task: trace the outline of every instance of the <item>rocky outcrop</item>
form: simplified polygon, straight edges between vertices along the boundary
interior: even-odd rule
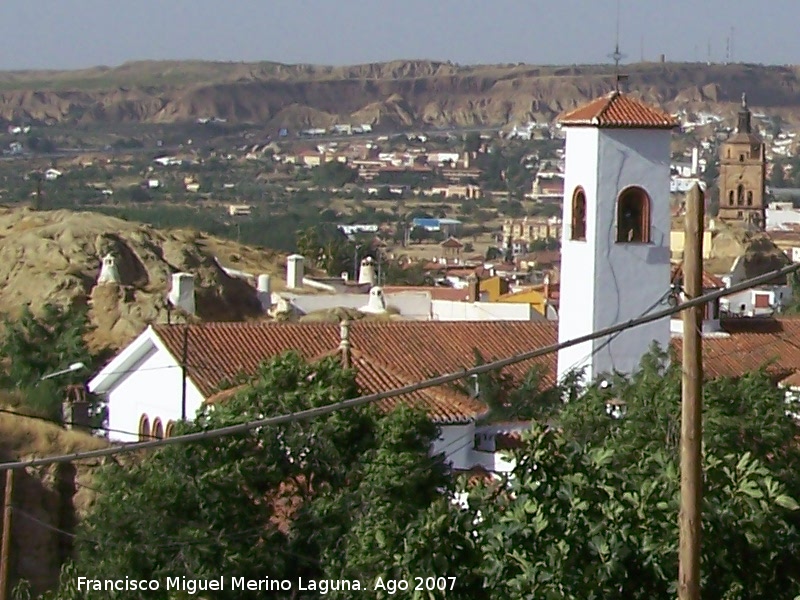
[[[189,272],[195,275],[196,316],[203,320],[239,320],[261,316],[261,308],[253,285],[249,282],[227,275],[215,258],[255,274],[266,273],[273,275],[274,289],[280,289],[283,270],[281,258],[270,251],[255,250],[189,230],[157,230],[148,226],[98,214],[66,211],[39,212],[26,209],[0,208],[0,313],[13,314],[27,303],[35,311],[46,303],[88,305],[90,318],[95,328],[91,338],[95,347],[119,347],[132,339],[149,323],[167,321],[166,299],[174,272]],[[109,254],[114,255],[120,283],[96,284],[102,258]]]

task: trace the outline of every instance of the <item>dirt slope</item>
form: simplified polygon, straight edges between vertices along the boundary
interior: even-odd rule
[[[35,122],[110,123],[135,122],[172,123],[214,116],[234,122],[248,122],[285,127],[327,126],[337,121],[390,126],[438,126],[500,125],[532,119],[549,119],[559,112],[612,89],[613,77],[609,66],[542,67],[527,65],[497,65],[465,66],[429,61],[399,61],[342,67],[264,63],[164,62],[132,62],[115,68],[100,67],[78,71],[0,72],[0,118],[9,121],[31,120]],[[800,68],[792,66],[729,65],[693,63],[643,63],[625,66],[630,88],[649,100],[674,109],[733,111],[743,91],[747,91],[752,105],[792,119],[795,112],[800,113]]]
[[[205,320],[235,320],[258,317],[261,311],[253,286],[241,279],[230,277],[219,265],[253,274],[268,273],[272,275],[273,289],[282,289],[284,259],[273,252],[253,249],[188,230],[157,230],[148,226],[94,213],[65,211],[38,212],[25,208],[0,208],[0,313],[13,314],[27,303],[35,310],[47,302],[69,305],[74,303],[90,305],[90,317],[97,327],[92,341],[98,346],[118,347],[133,339],[149,322],[164,322],[167,317],[165,298],[169,290],[172,273],[184,271],[195,274],[197,316]],[[115,254],[122,285],[96,285],[102,257],[108,253]]]

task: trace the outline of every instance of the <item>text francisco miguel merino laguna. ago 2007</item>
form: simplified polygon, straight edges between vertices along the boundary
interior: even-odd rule
[[[331,591],[359,591],[367,589],[359,580],[311,580],[300,578],[296,580],[264,578],[254,579],[246,577],[220,577],[215,578],[195,579],[184,577],[168,577],[163,581],[155,579],[93,579],[85,577],[77,577],[78,590],[95,591],[156,591],[160,590],[175,591],[182,591],[192,595],[200,592],[237,590],[252,591],[315,591],[324,595]]]
[[[314,591],[323,596],[331,591],[368,591],[382,590],[392,594],[396,592],[414,589],[420,591],[445,591],[454,589],[456,577],[415,577],[411,580],[378,578],[369,585],[357,580],[315,580],[299,578],[295,581],[287,579],[274,579],[267,577],[255,579],[244,577],[220,577],[215,578],[197,579],[182,577],[169,577],[163,582],[156,579],[93,579],[85,577],[77,577],[77,586],[79,591],[157,591],[163,589],[169,591],[181,591],[193,596],[199,592],[236,590],[251,591]]]

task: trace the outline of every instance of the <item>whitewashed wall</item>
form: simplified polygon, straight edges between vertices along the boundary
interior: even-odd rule
[[[503,321],[520,321],[545,320],[543,316],[532,308],[529,303],[521,303],[465,302],[441,300],[432,300],[432,319],[440,321],[480,321],[484,320]]]
[[[130,432],[130,434],[110,433],[109,438],[116,441],[129,442],[137,441],[140,421],[142,414],[147,414],[151,427],[156,417],[160,417],[165,429],[169,420],[177,421],[181,419],[182,405],[182,370],[172,356],[163,351],[159,351],[154,348],[141,361],[131,368],[125,376],[107,396],[108,408],[108,428]],[[203,402],[203,397],[191,381],[187,379],[186,394],[187,418],[192,419]]]

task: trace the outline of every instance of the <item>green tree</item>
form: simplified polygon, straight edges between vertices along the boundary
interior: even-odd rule
[[[785,187],[786,181],[784,173],[784,161],[777,159],[773,162],[769,182],[770,187],[775,188],[781,188]]]
[[[407,563],[393,564],[391,557],[375,551],[402,545],[407,526],[425,527],[451,488],[445,463],[427,452],[438,431],[422,412],[401,408],[384,415],[369,407],[336,412],[313,420],[300,421],[200,443],[165,447],[140,460],[104,467],[94,485],[100,493],[80,532],[78,569],[91,571],[96,578],[163,578],[179,576],[198,578],[232,574],[278,578],[336,579],[347,575],[366,581],[386,571],[412,577],[414,567],[436,546],[436,540],[418,540],[423,549],[405,552]],[[264,417],[336,403],[358,394],[353,371],[344,370],[335,356],[310,365],[291,352],[263,364],[256,377],[220,405],[202,410],[194,422],[182,426],[180,433],[203,431]],[[247,598],[251,592],[227,590],[214,598]],[[147,592],[146,598],[168,598],[165,593]]]
[[[3,324],[3,333],[0,339],[0,352],[6,358],[5,367],[0,375],[0,388],[22,390],[28,407],[38,414],[55,419],[61,419],[61,407],[67,386],[84,382],[87,373],[96,366],[98,359],[89,349],[85,338],[90,329],[86,308],[78,306],[67,308],[47,303],[37,315],[26,305],[17,319],[5,318]],[[42,376],[65,369],[70,365],[79,362],[83,362],[87,370],[65,373],[56,378],[41,381]]]
[[[464,145],[463,147],[465,152],[474,153],[479,151],[482,143],[480,133],[478,132],[470,132],[465,135],[464,140]]]
[[[413,241],[417,243],[421,243],[431,237],[431,233],[425,228],[421,226],[414,226],[409,235],[409,238]]]
[[[384,259],[381,268],[383,285],[412,286],[425,286],[434,285],[434,280],[427,272],[423,262],[417,261],[410,264],[406,262],[405,257],[400,257],[393,259]]]
[[[338,161],[330,161],[312,169],[312,181],[318,186],[339,188],[349,183],[355,182],[358,175],[355,170]]]
[[[641,371],[633,378],[615,377],[611,389],[594,389],[565,405],[551,429],[539,426],[514,454],[518,466],[506,487],[489,502],[485,490],[477,493],[472,508],[484,518],[481,534],[485,555],[486,585],[501,597],[592,599],[609,598],[658,599],[674,598],[677,567],[679,489],[680,365],[666,366],[660,354],[647,356]],[[799,428],[786,416],[783,392],[775,387],[765,373],[755,373],[739,379],[708,382],[704,396],[704,436],[703,597],[715,600],[734,598],[793,600],[800,591],[800,533],[796,499],[799,485],[800,450],[794,440]],[[604,408],[611,396],[624,398],[628,409],[623,419],[610,419]]]

